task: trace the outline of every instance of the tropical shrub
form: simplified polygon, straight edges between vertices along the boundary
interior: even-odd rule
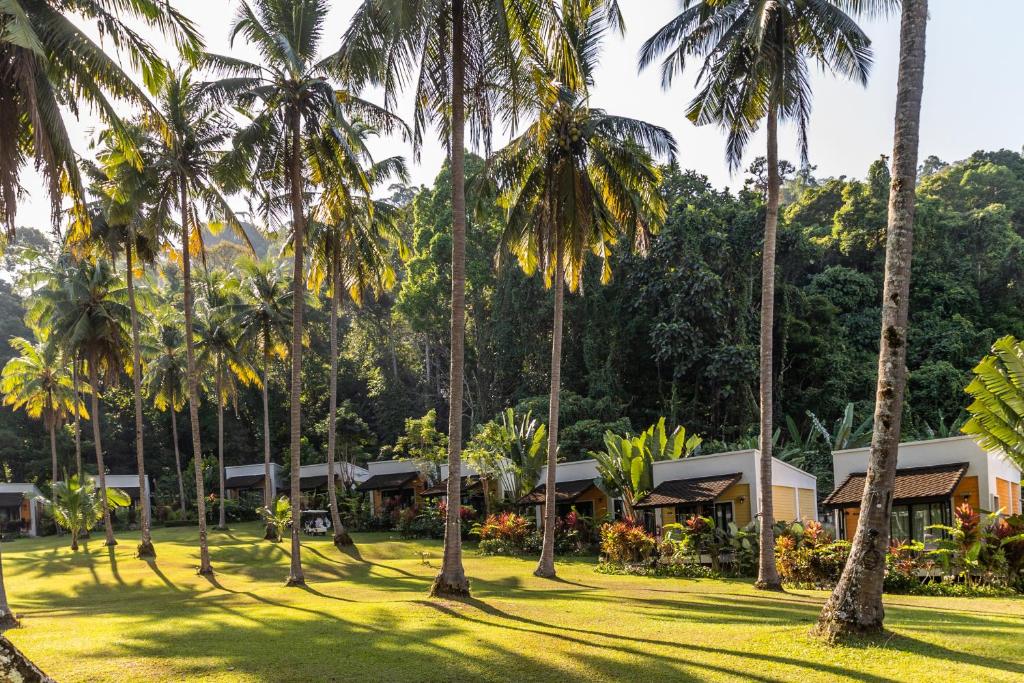
[[[277,543],[283,538],[291,523],[292,511],[292,506],[289,499],[285,496],[281,496],[275,502],[273,508],[267,506],[259,509],[260,516],[267,525],[273,528],[275,536],[272,540]]]
[[[830,588],[837,582],[849,555],[850,544],[845,541],[834,541],[818,522],[810,521],[803,524],[798,523],[777,526],[775,551],[777,568],[784,583],[798,587],[813,588]]]
[[[88,476],[81,480],[75,475],[69,478],[65,475],[65,481],[55,482],[52,487],[51,499],[39,499],[53,519],[56,525],[71,534],[71,550],[78,550],[78,537],[90,530],[103,519],[102,497],[94,479]],[[113,510],[127,506],[131,503],[129,496],[121,490],[107,487],[106,492],[106,505]]]
[[[482,554],[500,554],[515,555],[524,554],[530,551],[530,537],[534,528],[533,522],[524,516],[511,512],[504,512],[499,514],[488,516],[483,524],[477,524],[472,527],[471,534],[479,536],[480,540],[479,548]],[[539,544],[536,551],[539,553]]]
[[[626,520],[602,525],[600,529],[600,551],[604,562],[621,565],[647,563],[656,545],[655,538],[651,535],[640,525],[630,521]]]

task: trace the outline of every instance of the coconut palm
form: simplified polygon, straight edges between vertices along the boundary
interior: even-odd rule
[[[273,504],[275,492],[272,488],[269,404],[268,392],[271,358],[283,359],[287,356],[292,291],[281,260],[270,256],[260,259],[246,257],[239,260],[236,265],[240,274],[239,301],[232,304],[232,324],[240,330],[239,343],[257,351],[262,359],[261,384],[263,419],[264,465],[264,506],[269,508]],[[268,524],[268,540],[272,540],[269,534],[275,528]]]
[[[154,320],[142,347],[146,353],[145,373],[143,377],[143,391],[149,396],[157,410],[170,412],[171,434],[178,483],[180,510],[185,511],[186,501],[178,439],[177,413],[185,407],[188,393],[187,380],[187,366],[181,317],[169,306],[162,306],[155,311]]]
[[[153,210],[156,220],[165,220],[175,207],[180,217],[183,308],[187,384],[199,530],[200,558],[199,575],[212,575],[207,536],[199,415],[199,381],[195,357],[193,321],[194,313],[191,259],[203,251],[199,204],[205,207],[207,215],[222,219],[248,244],[248,238],[214,180],[214,167],[220,159],[233,131],[232,122],[222,106],[194,81],[189,70],[183,70],[169,78],[159,91],[157,101],[158,115],[147,117],[145,123],[150,134],[146,146],[158,177]]]
[[[10,338],[11,347],[20,354],[6,362],[0,377],[0,393],[4,394],[3,403],[15,410],[23,408],[28,416],[34,419],[41,419],[50,436],[51,460],[51,480],[56,481],[59,470],[56,441],[56,430],[70,416],[76,414],[88,419],[88,414],[73,385],[71,375],[65,358],[57,344],[44,338],[33,341],[19,337]]]
[[[256,183],[265,196],[264,209],[274,219],[285,214],[290,222],[293,255],[290,414],[291,500],[300,500],[301,390],[302,345],[305,287],[305,247],[307,224],[305,168],[310,167],[326,146],[309,142],[327,134],[335,140],[329,148],[344,156],[365,153],[362,141],[354,132],[348,116],[355,115],[385,132],[397,124],[389,113],[330,83],[328,69],[334,59],[318,57],[318,48],[328,9],[328,0],[260,0],[252,4],[241,2],[231,31],[232,39],[241,36],[259,52],[263,63],[251,63],[233,57],[209,55],[206,60],[226,76],[207,90],[216,101],[234,101],[253,116],[234,138],[234,148],[223,164],[225,176],[234,179],[237,186]],[[304,585],[300,541],[300,505],[293,505],[289,585]],[[337,167],[352,165],[343,158],[337,160]]]
[[[516,256],[526,274],[542,271],[546,285],[555,287],[547,455],[548,460],[544,536],[541,557],[535,575],[554,577],[555,496],[564,287],[579,290],[588,253],[594,253],[603,260],[602,281],[609,279],[611,247],[621,239],[642,250],[649,234],[658,230],[667,213],[667,205],[658,190],[662,178],[650,154],[673,158],[676,142],[666,130],[637,120],[614,116],[590,106],[589,93],[607,26],[617,24],[617,8],[604,0],[568,0],[562,4],[563,18],[581,77],[577,85],[561,56],[561,43],[549,43],[539,56],[530,58],[528,66],[536,88],[531,101],[536,117],[526,130],[492,158],[490,175],[500,191],[500,203],[507,211],[502,246]]]
[[[225,513],[225,478],[223,445],[224,437],[224,407],[228,400],[235,401],[238,394],[238,380],[246,385],[257,383],[259,379],[246,351],[239,341],[239,330],[234,323],[230,312],[238,283],[221,271],[208,272],[205,284],[205,298],[201,307],[197,326],[198,340],[196,347],[199,365],[212,369],[214,379],[212,385],[217,407],[217,438],[219,497],[218,529],[222,530],[227,528]]]
[[[519,47],[534,51],[533,35],[558,26],[552,3],[538,0],[409,0],[401,3],[388,0],[363,0],[355,13],[338,55],[338,66],[347,79],[359,85],[370,82],[384,87],[386,105],[393,107],[405,86],[415,84],[413,146],[417,155],[429,124],[436,127],[448,150],[452,177],[451,349],[449,395],[448,500],[461,501],[461,458],[463,423],[466,210],[465,195],[465,131],[468,122],[472,142],[483,145],[488,153],[496,119],[515,124],[520,90]],[[462,563],[460,506],[450,504],[446,517],[444,550],[441,570],[431,589],[432,594],[469,595],[469,585]]]
[[[98,259],[94,262],[83,259],[74,265],[59,288],[43,291],[38,295],[49,301],[53,338],[71,355],[83,358],[86,364],[91,398],[91,416],[101,499],[101,508],[108,547],[116,544],[109,509],[106,503],[106,472],[102,442],[101,417],[99,403],[102,387],[114,385],[118,381],[128,343],[126,331],[130,324],[130,312],[125,302],[127,296],[123,283],[108,260]]]
[[[926,28],[928,16],[928,0],[902,0],[894,143],[888,216],[881,333],[873,433],[859,520],[848,559],[836,587],[823,608],[817,626],[818,632],[831,640],[853,634],[880,632],[883,627],[884,612],[882,597],[885,567],[884,557],[889,545],[891,509],[895,482],[906,376],[906,358],[911,262],[916,204],[916,187],[920,121],[924,79]],[[860,3],[862,10],[885,10],[888,2]]]
[[[642,70],[661,58],[662,87],[668,89],[692,57],[704,59],[698,78],[699,91],[687,108],[687,117],[697,125],[714,124],[727,130],[726,156],[732,170],[738,167],[751,135],[765,122],[767,137],[767,190],[762,269],[760,348],[760,420],[758,489],[761,520],[758,587],[776,590],[782,588],[774,561],[773,514],[771,476],[773,420],[773,339],[776,235],[780,196],[777,130],[780,121],[793,121],[797,126],[801,158],[807,163],[807,128],[811,107],[809,68],[812,62],[829,72],[866,83],[871,62],[870,41],[853,19],[831,0],[682,0],[682,10],[642,45],[639,62]]]
[[[132,500],[123,490],[112,488],[98,489],[92,477],[79,478],[76,474],[68,479],[65,475],[65,481],[54,482],[50,499],[40,498],[39,502],[43,503],[51,514],[56,525],[71,534],[70,550],[78,551],[78,539],[84,535],[103,518],[103,508],[127,507]]]
[[[66,106],[75,117],[84,103],[116,129],[123,128],[116,108],[109,98],[142,104],[148,102],[144,92],[122,68],[122,60],[143,73],[147,85],[154,85],[166,74],[156,49],[137,31],[139,24],[157,28],[187,55],[194,55],[202,43],[191,22],[169,4],[158,0],[16,0],[0,3],[0,62],[4,67],[0,72],[0,222],[12,233],[20,190],[19,173],[31,158],[47,183],[55,224],[66,189],[80,213],[84,212],[84,193],[78,164],[60,108]],[[97,45],[79,25],[94,22],[105,41]],[[114,45],[117,55],[108,54],[103,46]]]

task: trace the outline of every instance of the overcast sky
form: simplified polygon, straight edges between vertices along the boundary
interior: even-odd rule
[[[964,158],[977,149],[1020,148],[1024,145],[1024,82],[1020,71],[1024,56],[1019,27],[1024,24],[1024,0],[931,0],[920,158],[933,154],[948,161]],[[730,177],[724,158],[724,136],[712,127],[694,127],[682,114],[694,91],[695,68],[678,80],[670,92],[661,91],[657,68],[637,75],[636,57],[640,44],[679,10],[678,0],[621,0],[628,28],[625,38],[608,37],[592,97],[594,105],[616,114],[640,118],[668,128],[678,140],[680,165],[707,175],[716,186],[739,186],[739,177]],[[818,166],[818,176],[863,175],[870,162],[891,149],[898,49],[898,16],[887,20],[862,23],[873,42],[875,62],[867,89],[817,72],[814,77],[814,107],[810,129],[810,162]],[[174,0],[173,4],[196,22],[210,50],[254,58],[244,45],[228,46],[228,31],[236,3],[230,0]],[[22,178],[30,192],[19,207],[18,224],[44,228],[50,224],[48,202],[33,171]],[[335,49],[354,9],[357,0],[335,0],[322,46],[325,52]],[[410,164],[413,184],[430,184],[445,158],[441,144],[428,143],[418,164]],[[67,119],[78,152],[88,155],[88,142],[98,123],[96,117],[86,113],[79,121]],[[377,156],[409,155],[409,148],[399,140],[381,139],[371,146]],[[782,128],[780,156],[796,161],[795,137],[791,129]],[[764,137],[758,134],[750,143],[747,161],[763,153]],[[408,97],[398,114],[410,120]]]

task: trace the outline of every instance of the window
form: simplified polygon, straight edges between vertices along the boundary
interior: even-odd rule
[[[724,531],[728,531],[730,523],[734,522],[734,510],[732,501],[716,503],[714,509],[715,519],[715,523],[718,528]]]
[[[891,515],[891,536],[893,541],[915,541],[923,543],[941,535],[941,533],[927,528],[934,525],[948,525],[951,518],[949,504],[945,502],[932,502],[909,505],[894,506]]]
[[[908,506],[893,507],[891,515],[891,536],[893,540],[907,541],[911,538],[910,521],[910,511]]]

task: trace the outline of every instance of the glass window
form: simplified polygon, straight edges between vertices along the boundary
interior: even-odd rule
[[[715,504],[715,522],[717,527],[724,531],[728,531],[730,522],[731,524],[734,520],[733,502],[729,501],[730,502],[718,503]]]
[[[891,536],[893,540],[905,541],[911,539],[910,526],[910,510],[908,506],[899,506],[892,509],[891,520]]]

